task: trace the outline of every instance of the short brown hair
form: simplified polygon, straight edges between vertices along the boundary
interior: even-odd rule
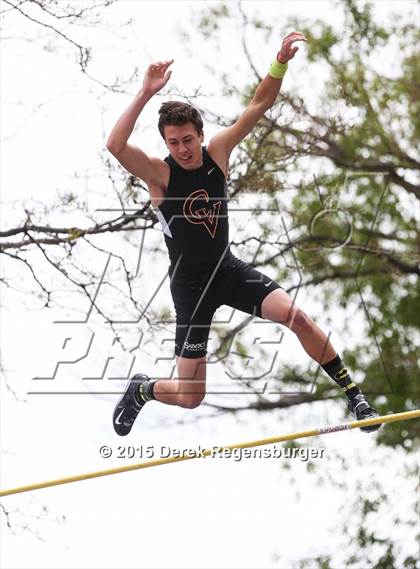
[[[159,118],[158,127],[161,135],[165,140],[164,131],[165,125],[182,126],[188,123],[192,123],[199,136],[203,131],[203,121],[199,111],[193,106],[189,104],[177,101],[169,101],[162,104],[159,110]]]

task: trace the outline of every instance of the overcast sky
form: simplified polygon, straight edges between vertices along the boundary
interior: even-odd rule
[[[346,498],[330,488],[329,477],[343,477],[341,456],[364,462],[362,479],[367,481],[383,467],[390,473],[383,482],[391,498],[402,494],[403,479],[398,481],[398,454],[375,447],[374,438],[355,431],[307,441],[306,446],[324,450],[324,458],[317,460],[326,483],[316,487],[302,459],[201,459],[13,496],[3,500],[17,527],[28,523],[32,531],[18,530],[14,536],[3,526],[1,567],[19,568],[210,567],[289,567],[294,560],[340,548],[340,537],[333,533]],[[236,419],[230,417],[195,419],[203,413],[151,404],[144,409],[131,434],[123,440],[114,435],[111,420],[115,395],[91,396],[85,382],[86,395],[28,395],[28,391],[42,390],[32,377],[50,375],[62,350],[64,337],[73,336],[68,359],[76,358],[93,334],[95,361],[62,368],[58,391],[73,390],[82,377],[96,372],[100,361],[113,350],[111,334],[94,322],[77,325],[58,325],[53,322],[85,308],[79,305],[60,310],[40,311],[34,298],[25,298],[13,291],[6,291],[3,298],[1,346],[10,384],[22,401],[17,401],[2,382],[1,436],[3,453],[2,478],[3,488],[123,465],[115,455],[120,445],[138,447],[153,445],[157,456],[163,446],[178,449],[238,442],[342,422],[346,416],[344,406],[319,404],[258,416],[249,412]],[[3,209],[2,229],[22,220],[22,202],[52,203],[62,192],[77,191],[91,206],[106,184],[102,159],[106,135],[134,94],[106,94],[95,82],[79,74],[73,49],[44,30],[36,42],[37,28],[20,17],[8,18],[1,56],[2,80],[1,181]],[[192,15],[211,2],[120,2],[106,11],[102,26],[77,29],[77,40],[94,48],[89,73],[103,82],[129,77],[138,65],[140,77],[150,60],[175,58],[171,85],[187,92],[199,86],[232,117],[238,109],[218,100],[222,86],[214,84],[203,64],[209,60],[206,43],[194,34],[190,44],[180,40],[180,28],[189,29]],[[259,71],[263,74],[280,45],[285,18],[295,15],[335,22],[338,9],[330,2],[243,2],[247,14],[257,13],[280,28],[278,45],[259,45],[251,34],[249,40]],[[250,72],[241,68],[241,41],[234,29],[225,34],[217,60],[224,69],[231,67],[233,76],[246,84]],[[154,125],[160,100],[156,97],[144,112],[144,144],[147,151],[163,156],[166,150]],[[308,361],[294,335],[287,334],[276,366]],[[167,261],[163,255],[157,267],[149,261],[150,274],[144,268],[137,292],[143,298],[158,277],[166,271]],[[141,357],[146,373],[164,374],[165,362],[156,363],[156,348],[147,343]],[[301,84],[303,70],[298,53],[285,81],[285,89]],[[375,2],[380,17],[388,18],[392,7],[404,12],[410,2]],[[320,307],[304,294],[301,300],[311,307],[323,326],[329,327],[331,315],[320,315]],[[209,380],[212,386],[227,384],[220,367],[209,367]],[[343,337],[336,317],[335,345],[340,352],[352,339]],[[258,327],[259,336],[269,338],[281,332],[276,324]],[[100,458],[99,447],[109,444],[115,452],[111,459]],[[403,511],[414,495],[406,490],[398,507]],[[18,288],[26,279],[20,267],[15,267]],[[100,207],[114,207],[115,198],[109,189],[108,198]],[[161,293],[161,303],[170,304],[168,287]],[[309,77],[322,77],[322,70],[309,69]],[[216,126],[207,125],[207,137],[215,132]],[[301,96],[311,97],[306,85]],[[156,231],[156,243],[163,237]]]

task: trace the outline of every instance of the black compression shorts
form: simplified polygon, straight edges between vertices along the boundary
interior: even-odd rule
[[[226,305],[261,318],[261,306],[265,297],[274,290],[282,287],[265,275],[238,258],[234,257],[232,262],[217,271],[204,286],[196,286],[185,284],[175,281],[171,282],[170,287],[176,314],[175,355],[190,358],[196,358],[204,356],[207,352],[207,345],[212,319],[216,309],[222,305]]]

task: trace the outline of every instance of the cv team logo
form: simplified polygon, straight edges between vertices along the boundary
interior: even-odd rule
[[[215,237],[221,204],[221,200],[206,208],[206,207],[199,207],[197,201],[206,201],[208,204],[210,200],[206,190],[201,189],[192,192],[184,202],[183,211],[185,217],[190,223],[197,224],[203,224],[213,238]]]

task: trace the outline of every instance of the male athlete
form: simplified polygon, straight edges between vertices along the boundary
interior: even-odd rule
[[[117,434],[123,436],[129,433],[138,414],[147,401],[154,400],[187,408],[195,408],[202,402],[206,391],[206,350],[211,323],[215,310],[223,304],[253,315],[285,325],[296,334],[304,349],[338,385],[347,396],[349,410],[360,420],[378,416],[354,382],[326,335],[304,311],[295,305],[291,297],[275,282],[232,254],[229,247],[227,192],[226,183],[230,153],[252,130],[264,114],[276,101],[288,63],[299,49],[294,43],[307,40],[301,32],[291,32],[285,38],[266,76],[258,86],[251,102],[236,122],[215,135],[205,148],[202,117],[195,107],[181,102],[166,102],[160,107],[158,127],[170,154],[163,160],[149,156],[128,141],[140,114],[147,102],[166,85],[171,75],[171,60],[149,65],[140,91],[116,124],[107,141],[107,148],[129,172],[143,180],[148,185],[152,205],[162,226],[170,260],[170,288],[176,313],[175,351],[178,379],[155,380],[141,373],[132,377],[114,411],[113,424]],[[364,432],[377,430],[379,425],[361,427]]]

